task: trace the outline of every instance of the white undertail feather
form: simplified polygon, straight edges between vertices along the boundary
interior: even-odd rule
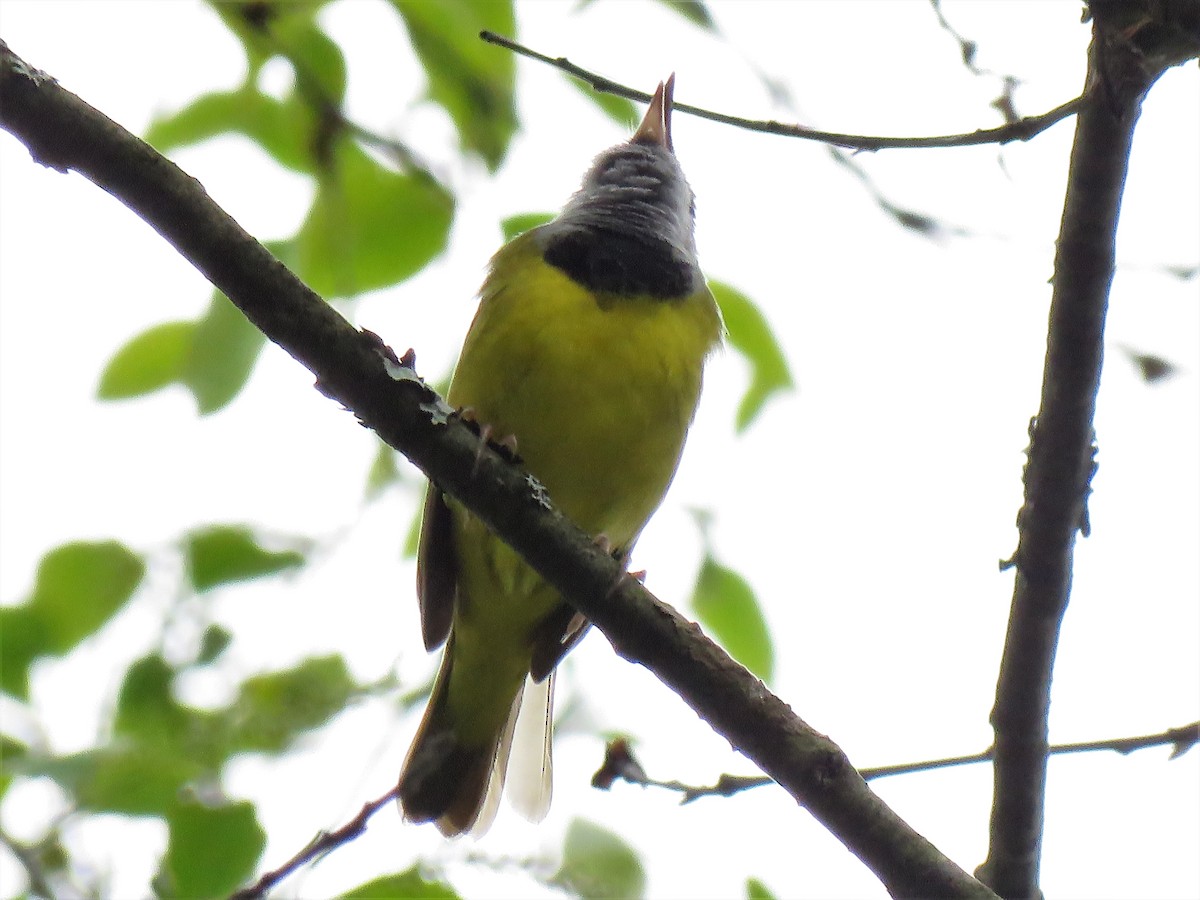
[[[553,692],[555,673],[551,673],[539,683],[527,678],[512,740],[508,793],[511,805],[523,818],[535,823],[544,819],[550,807],[552,795],[552,734]]]
[[[482,837],[490,828],[497,814],[505,788],[507,772],[513,740],[514,731],[522,703],[522,692],[518,692],[503,730],[500,736],[493,759],[487,785],[476,817],[466,833],[475,838]]]

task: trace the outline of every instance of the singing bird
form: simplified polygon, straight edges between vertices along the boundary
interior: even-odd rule
[[[560,510],[625,560],[674,476],[700,394],[703,364],[723,333],[720,314],[695,258],[693,195],[674,154],[671,132],[673,77],[659,84],[644,119],[629,141],[601,152],[558,217],[513,239],[493,256],[448,394],[450,405],[467,410],[493,435],[514,435],[520,456]],[[426,500],[418,553],[417,586],[425,646],[430,650],[446,644],[428,706],[400,775],[398,794],[404,817],[413,822],[433,821],[446,836],[485,830],[495,814],[511,752],[515,763],[508,794],[516,810],[536,822],[549,810],[553,669],[587,629],[587,623],[561,596],[477,519],[430,484]]]

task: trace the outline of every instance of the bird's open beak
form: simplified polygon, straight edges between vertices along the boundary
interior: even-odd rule
[[[656,144],[674,152],[671,134],[671,118],[673,106],[673,92],[675,76],[673,72],[664,83],[660,81],[643,120],[631,139],[631,143]]]

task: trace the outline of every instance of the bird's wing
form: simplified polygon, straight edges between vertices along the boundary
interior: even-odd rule
[[[451,629],[457,585],[457,563],[453,540],[451,511],[441,491],[432,482],[428,488],[423,513],[417,559],[417,592],[421,616],[423,638],[427,650],[432,650],[445,642]]]

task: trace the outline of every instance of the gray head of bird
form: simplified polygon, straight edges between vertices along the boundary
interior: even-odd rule
[[[679,296],[688,294],[702,278],[696,259],[694,232],[694,197],[673,150],[671,122],[674,80],[674,75],[658,85],[645,117],[629,141],[611,147],[596,158],[579,188],[556,219],[545,227],[543,237],[548,248],[564,239],[572,245],[580,239],[629,241],[657,257],[654,267],[668,267],[679,273],[669,290],[651,292]]]

